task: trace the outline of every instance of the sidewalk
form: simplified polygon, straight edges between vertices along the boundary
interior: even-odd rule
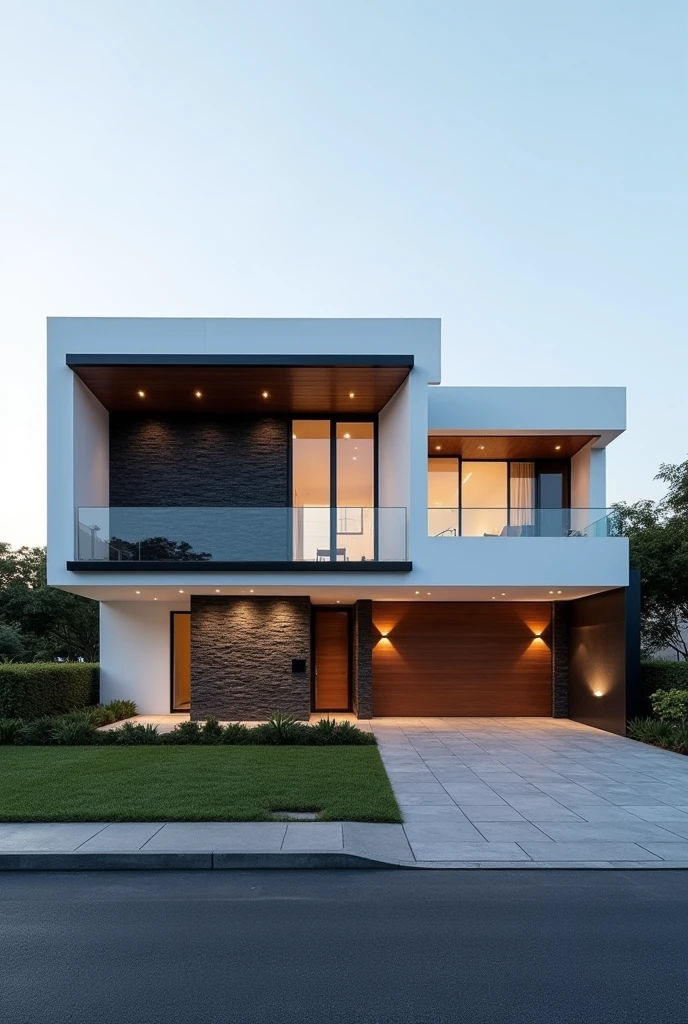
[[[560,859],[536,859],[514,844],[486,843],[461,844],[461,860],[422,860],[415,856],[403,825],[343,822],[166,823],[36,823],[0,824],[0,870],[196,870],[282,868],[419,868],[423,869],[492,868],[688,868],[688,860],[677,857],[663,859],[646,849],[620,850],[625,844],[617,844],[608,861],[589,858],[572,860],[569,853]]]

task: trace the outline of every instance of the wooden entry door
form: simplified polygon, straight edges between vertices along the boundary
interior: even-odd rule
[[[315,693],[314,710],[319,711],[347,711],[350,705],[349,626],[350,619],[348,611],[338,610],[316,609],[314,622],[315,634]]]

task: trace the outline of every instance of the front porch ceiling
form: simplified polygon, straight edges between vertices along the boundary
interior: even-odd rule
[[[178,357],[162,363],[154,357],[139,356],[124,363],[122,357],[67,355],[67,364],[109,412],[146,413],[176,412],[279,415],[375,415],[386,405],[407,377],[414,362],[410,356],[292,357],[257,356],[251,361],[229,357]]]
[[[570,459],[591,441],[597,440],[599,435],[504,435],[500,436],[452,435],[431,434],[428,438],[428,456],[454,456],[469,460],[501,460]]]

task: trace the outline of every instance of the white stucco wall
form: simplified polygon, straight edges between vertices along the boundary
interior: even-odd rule
[[[188,609],[188,604],[158,601],[137,601],[101,602],[100,631],[101,699],[104,704],[113,699],[131,699],[136,701],[140,714],[169,714],[171,697],[170,660],[170,611]]]

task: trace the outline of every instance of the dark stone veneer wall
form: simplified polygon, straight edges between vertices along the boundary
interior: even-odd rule
[[[352,640],[352,709],[359,719],[370,719],[372,715],[372,600],[359,600],[353,606]]]
[[[198,720],[211,715],[227,720],[262,720],[277,710],[306,721],[309,717],[311,702],[311,613],[309,597],[213,597],[191,596],[191,719]],[[305,672],[292,672],[292,659],[305,661]]]
[[[567,718],[569,713],[568,699],[569,681],[569,632],[570,610],[568,602],[554,602],[552,606],[552,715],[556,718]]]
[[[113,413],[110,417],[110,506],[181,506],[282,507],[288,504],[288,470],[289,424],[287,419],[193,414],[160,414],[153,416]]]

